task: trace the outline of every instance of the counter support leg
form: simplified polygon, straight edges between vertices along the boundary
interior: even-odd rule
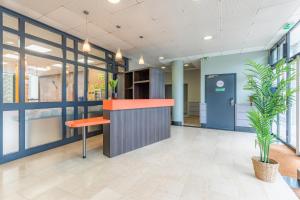
[[[82,151],[83,157],[84,158],[86,158],[86,127],[83,127],[82,135],[83,149],[83,153]]]

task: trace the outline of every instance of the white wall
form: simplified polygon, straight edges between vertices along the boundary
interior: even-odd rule
[[[191,102],[200,102],[200,70],[198,69],[196,70],[185,70],[184,73],[184,83],[188,84],[188,101]],[[165,83],[167,84],[171,84],[172,82],[172,73],[170,72],[166,72],[165,75]]]
[[[267,51],[258,51],[260,52],[255,52],[240,54],[212,57],[206,60],[201,62],[201,103],[205,103],[205,75],[214,74],[232,73],[236,73],[237,81],[237,103],[240,104],[248,103],[249,92],[243,89],[246,83],[246,77],[245,75],[247,67],[245,64],[250,60],[252,60],[261,64],[268,64],[268,55]]]

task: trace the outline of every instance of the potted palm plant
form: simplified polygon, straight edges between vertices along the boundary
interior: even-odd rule
[[[116,89],[118,83],[118,79],[114,79],[116,80],[111,80],[109,81],[109,85],[111,89],[112,94],[112,98],[115,99],[117,98],[117,94]]]
[[[274,182],[278,173],[279,163],[269,157],[271,144],[276,140],[274,133],[272,133],[272,124],[278,114],[283,113],[287,110],[288,106],[291,102],[295,89],[289,88],[288,85],[294,80],[296,75],[291,69],[290,65],[285,63],[284,58],[273,68],[267,65],[263,65],[253,62],[248,63],[249,68],[247,76],[247,82],[245,89],[251,92],[254,108],[248,112],[248,117],[250,121],[250,125],[256,130],[256,143],[259,147],[260,153],[260,157],[256,156],[252,157],[252,161],[256,177],[261,180],[268,182]],[[283,78],[286,73],[290,73],[288,78]]]

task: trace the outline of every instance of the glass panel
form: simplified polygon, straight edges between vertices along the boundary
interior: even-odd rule
[[[15,103],[19,102],[19,53],[12,51],[4,49],[3,52],[3,102],[6,103]]]
[[[19,112],[17,111],[4,111],[3,114],[3,154],[6,155],[10,153],[18,152],[19,150]]]
[[[90,50],[89,54],[92,55],[105,59],[105,52],[101,50],[97,49],[93,47],[91,47],[91,52]]]
[[[18,18],[15,17],[7,14],[3,13],[3,26],[8,27],[13,29],[18,30],[18,24],[19,26]]]
[[[52,60],[34,56],[26,55],[26,61],[25,72],[26,70],[25,79],[25,102],[54,102],[61,101],[62,76],[62,63]]]
[[[284,56],[284,47],[285,41],[281,43],[278,48],[278,57],[279,55],[278,60],[281,60]]]
[[[290,140],[290,144],[294,147],[296,147],[296,142],[297,134],[296,136],[297,130],[297,111],[296,107],[297,103],[296,101],[293,101],[290,110],[291,108],[291,123]],[[291,82],[291,88],[295,88],[297,87],[296,84],[297,81],[295,80]],[[294,71],[296,72],[296,65],[295,61],[291,66]],[[292,98],[295,100],[296,100],[296,94],[294,94]]]
[[[280,139],[281,139],[286,142],[287,141],[286,134],[287,123],[286,112],[285,112],[281,114],[279,114],[279,135]],[[286,79],[286,74],[283,74],[283,75],[282,79]]]
[[[62,138],[62,109],[60,108],[49,108],[45,109],[25,110],[25,147],[26,149],[30,148],[49,143],[63,139]]]
[[[74,61],[74,52],[70,51],[67,51],[66,56],[67,56],[67,60]]]
[[[101,117],[103,114],[102,106],[100,105],[98,106],[89,106],[88,109],[88,118],[97,117]],[[88,128],[88,132],[101,131],[102,129],[102,125],[98,125],[100,126],[89,126]]]
[[[20,39],[18,35],[5,31],[3,31],[3,44],[9,45],[11,46],[18,47],[19,49],[20,45]]]
[[[66,121],[69,121],[74,120],[74,108],[72,107],[67,107],[66,110]],[[66,137],[69,138],[73,136],[74,136],[74,129],[72,128],[66,127]]]
[[[272,59],[271,64],[275,64],[277,61],[277,48],[276,48],[272,50],[271,53],[271,57]]]
[[[25,49],[28,50],[38,53],[49,55],[57,57],[62,58],[62,49],[60,48],[54,47],[54,46],[43,43],[33,40],[26,38],[25,41]]]
[[[111,89],[110,85],[108,85],[108,92],[109,99],[113,98],[112,97],[112,87]],[[113,80],[113,73],[109,73],[108,71],[108,84],[109,84],[110,81],[111,80]]]
[[[88,100],[90,101],[94,101],[104,99],[106,98],[105,79],[105,72],[103,71],[90,68],[88,70]]]
[[[50,31],[45,29],[32,24],[27,22],[25,22],[25,33],[33,35],[37,37],[45,39],[56,43],[61,44],[62,40],[62,39],[61,35]]]
[[[106,62],[105,62],[101,60],[96,59],[89,57],[88,60],[88,64],[94,66],[101,68],[106,69]]]
[[[78,51],[81,51],[82,53],[83,46],[83,42],[79,42],[78,40]]]
[[[78,119],[83,119],[84,117],[84,108],[85,107],[81,106],[79,107],[78,108]],[[80,129],[76,129],[78,130],[78,134],[81,135],[82,133],[82,128],[78,128]]]
[[[84,64],[85,63],[84,59],[84,55],[80,54],[78,54],[78,62]]]
[[[66,41],[67,47],[74,49],[74,40],[67,38]]]
[[[299,25],[297,26],[291,30],[290,35],[290,57],[294,56],[295,55],[300,52],[300,27]]]
[[[125,72],[125,68],[124,67],[120,67],[119,65],[118,70],[118,72]]]
[[[68,64],[67,63],[66,76],[66,85],[67,83],[66,87],[67,101],[74,101],[74,69],[75,69],[74,65]]]
[[[78,66],[78,82],[77,86],[78,92],[78,101],[84,101],[84,81],[85,83],[84,79],[85,81],[84,76],[84,67],[80,66]]]

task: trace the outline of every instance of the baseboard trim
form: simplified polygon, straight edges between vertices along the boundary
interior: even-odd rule
[[[171,124],[175,126],[183,126],[183,123],[178,121],[172,121]]]
[[[255,133],[255,130],[251,127],[247,127],[235,126],[235,131],[242,132]]]

